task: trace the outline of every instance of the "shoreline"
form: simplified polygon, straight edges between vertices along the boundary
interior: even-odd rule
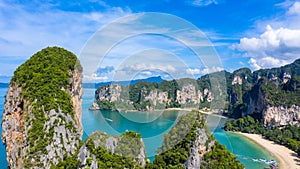
[[[204,114],[209,115],[215,116],[226,119],[232,119],[228,117],[223,115],[214,113],[211,111],[206,111],[200,110],[193,108],[167,108],[165,109],[160,109],[162,110],[156,109],[158,110],[153,110],[149,111],[148,112],[154,111],[187,111],[189,112],[195,110],[199,111]],[[112,111],[122,112],[126,113],[131,112],[131,113],[138,112],[146,112],[147,111],[131,110],[121,110],[118,109],[114,110],[109,110]],[[97,111],[102,109],[92,108],[90,106],[89,110],[93,111]]]
[[[221,118],[229,119],[229,118],[225,116],[220,114],[214,113],[211,111],[205,111],[197,109],[191,108],[168,108],[164,110],[166,111],[170,111],[174,110],[183,111],[190,111],[195,110],[199,111],[204,114],[215,116],[217,116]]]
[[[232,132],[238,134],[254,142],[274,156],[279,165],[279,168],[284,169],[300,169],[300,159],[295,152],[291,150],[284,146],[277,144],[272,141],[268,140],[264,138],[260,135],[256,134],[252,134],[239,132]]]

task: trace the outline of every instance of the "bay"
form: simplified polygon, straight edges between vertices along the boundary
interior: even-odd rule
[[[140,112],[126,112],[121,113],[113,111],[92,111],[88,110],[89,106],[93,103],[95,89],[85,88],[82,103],[82,120],[84,131],[83,139],[87,138],[88,135],[97,130],[103,131],[111,135],[119,134],[128,130],[134,130],[141,133],[145,145],[148,158],[152,161],[156,153],[157,148],[161,146],[163,134],[167,132],[175,124],[177,116],[181,113],[177,112],[168,112],[161,114],[161,112],[154,112],[150,113]],[[208,126],[215,137],[221,144],[225,145],[227,149],[237,156],[238,159],[245,165],[247,169],[257,168],[258,169],[269,166],[260,162],[255,162],[251,159],[256,158],[275,159],[272,155],[253,142],[241,136],[234,133],[226,132],[221,128],[226,120],[215,116],[208,116]],[[0,168],[6,168],[7,166],[5,146],[0,143]],[[2,120],[2,115],[4,103],[4,97],[7,91],[7,88],[0,88],[0,106],[1,118]],[[1,125],[0,130],[2,130]],[[0,140],[2,142],[1,137]]]

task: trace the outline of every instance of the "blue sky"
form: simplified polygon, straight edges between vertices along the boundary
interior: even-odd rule
[[[97,32],[113,21],[121,17],[134,15],[138,13],[155,12],[170,14],[187,21],[194,25],[205,34],[215,48],[220,60],[221,65],[207,68],[195,58],[187,46],[180,44],[170,37],[151,35],[140,36],[126,40],[114,48],[105,59],[98,63],[94,73],[85,73],[85,80],[107,81],[111,80],[117,70],[128,70],[128,74],[134,70],[140,72],[133,78],[142,78],[157,75],[177,74],[180,78],[185,75],[197,77],[209,72],[223,69],[230,71],[243,67],[248,67],[253,70],[281,66],[291,62],[300,57],[300,2],[296,1],[272,0],[261,1],[257,0],[242,1],[236,0],[184,0],[180,1],[170,0],[149,1],[145,0],[123,0],[107,1],[97,0],[63,1],[55,0],[35,1],[0,0],[0,81],[7,81],[7,76],[11,76],[16,67],[22,63],[33,54],[45,47],[57,45],[65,48],[80,56],[84,47]],[[172,57],[177,58],[178,62],[171,63]],[[146,57],[139,64],[135,61]],[[150,54],[155,55],[156,60],[151,59]],[[179,72],[179,61],[183,66]],[[164,59],[158,57],[165,54]],[[127,66],[123,61],[128,61]],[[129,55],[133,57],[130,60]]]

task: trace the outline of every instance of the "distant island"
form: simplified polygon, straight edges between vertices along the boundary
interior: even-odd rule
[[[129,81],[113,81],[107,82],[91,83],[83,83],[83,87],[86,88],[98,88],[98,87],[107,85],[112,84],[117,84],[125,86],[128,85],[133,85],[139,82],[151,82],[149,83],[154,82],[159,83],[163,81],[164,80],[160,77],[162,76],[158,76],[156,77],[152,77],[144,79],[137,79]]]

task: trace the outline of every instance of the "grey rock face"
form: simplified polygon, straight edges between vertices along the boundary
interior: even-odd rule
[[[214,141],[211,141],[208,145],[208,147],[206,147],[206,143],[208,139],[208,137],[205,131],[206,130],[202,128],[198,128],[196,131],[196,139],[193,143],[191,148],[190,149],[190,156],[189,156],[187,161],[184,164],[185,168],[189,169],[193,169],[200,168],[202,159],[205,153],[207,153],[214,144]]]
[[[212,92],[206,88],[202,91],[196,88],[195,84],[184,84],[181,89],[176,91],[176,98],[173,99],[180,104],[185,105],[193,105],[198,108],[198,104],[206,99],[207,102],[212,102],[214,98]],[[90,110],[97,110],[101,109],[101,104],[100,107],[97,103],[98,100],[102,101],[106,101],[113,102],[120,101],[127,104],[131,105],[134,103],[129,100],[129,96],[126,96],[128,93],[125,88],[120,85],[116,84],[112,84],[102,87],[97,90],[95,97],[95,102],[91,105]],[[152,110],[164,108],[172,102],[168,95],[168,92],[162,91],[157,90],[159,89],[155,89],[148,92],[144,91],[145,90],[139,91],[143,97],[144,101],[148,101],[147,100],[151,102],[151,106],[147,106],[147,110]]]
[[[285,105],[279,106],[272,106],[268,105],[268,98],[260,88],[256,93],[256,95],[249,98],[248,108],[246,114],[257,113],[261,113],[263,119],[264,125],[268,127],[273,125],[282,126],[290,124],[291,125],[295,125],[300,126],[300,107],[297,105],[292,105],[291,107],[283,106]]]
[[[80,133],[80,137],[82,137],[83,133],[82,122],[82,97],[83,93],[82,82],[82,73],[76,70],[73,72],[73,76],[70,80],[71,85],[72,87],[70,92],[68,93],[70,94],[73,107],[75,120],[76,125]]]
[[[263,113],[264,124],[267,126],[271,126],[274,121],[275,123],[275,125],[279,125],[281,126],[290,124],[291,125],[295,125],[300,126],[300,107],[295,105],[294,105],[290,107],[276,106],[270,106],[266,107]]]
[[[116,152],[117,149],[119,149],[119,146],[126,146],[130,148],[131,146],[130,144],[126,145],[121,145],[125,143],[120,143],[122,137],[128,137],[126,136],[110,136],[106,134],[99,131],[95,131],[97,132],[92,133],[86,141],[87,142],[91,140],[94,146],[93,149],[95,149],[99,147],[101,147],[114,154],[124,155],[126,158],[126,154],[122,154],[122,152]],[[84,168],[88,167],[91,168],[98,168],[98,165],[97,160],[94,154],[92,154],[87,146],[86,142],[80,149],[77,158],[80,162],[81,163],[80,168]],[[143,140],[139,138],[139,142],[141,146],[139,148],[139,152],[134,159],[140,166],[145,167],[146,163],[145,146],[144,148]],[[91,160],[90,164],[87,163],[87,160]],[[134,142],[138,140],[136,140],[132,141]],[[134,139],[136,138],[131,138]]]
[[[71,102],[73,106],[74,113],[74,117],[71,117],[70,112],[54,111],[56,110],[45,111],[43,106],[39,109],[44,112],[46,121],[45,121],[43,129],[46,134],[45,136],[36,136],[39,137],[53,137],[46,140],[50,140],[46,146],[44,151],[39,153],[38,155],[30,154],[30,150],[33,149],[28,142],[29,131],[32,127],[32,121],[36,120],[33,115],[31,103],[24,99],[22,95],[22,88],[21,88],[14,84],[10,84],[5,100],[4,110],[2,120],[2,140],[6,147],[7,159],[10,168],[24,168],[24,160],[27,159],[33,164],[32,168],[50,168],[52,164],[56,164],[63,159],[64,155],[68,156],[74,154],[78,146],[82,136],[81,111],[81,99],[82,95],[81,78],[81,73],[76,71],[75,71],[70,81],[70,92],[62,87],[62,90],[66,91],[71,97]],[[43,166],[34,166],[38,163]],[[38,103],[38,100],[34,101]]]
[[[2,140],[6,147],[6,151],[7,159],[8,163],[11,168],[23,168],[22,163],[19,162],[25,157],[25,153],[24,149],[26,149],[26,134],[22,130],[26,129],[23,119],[24,115],[24,104],[28,103],[23,98],[21,95],[21,88],[15,85],[11,85],[8,87],[8,91],[5,98],[6,102],[5,101],[2,122]]]

